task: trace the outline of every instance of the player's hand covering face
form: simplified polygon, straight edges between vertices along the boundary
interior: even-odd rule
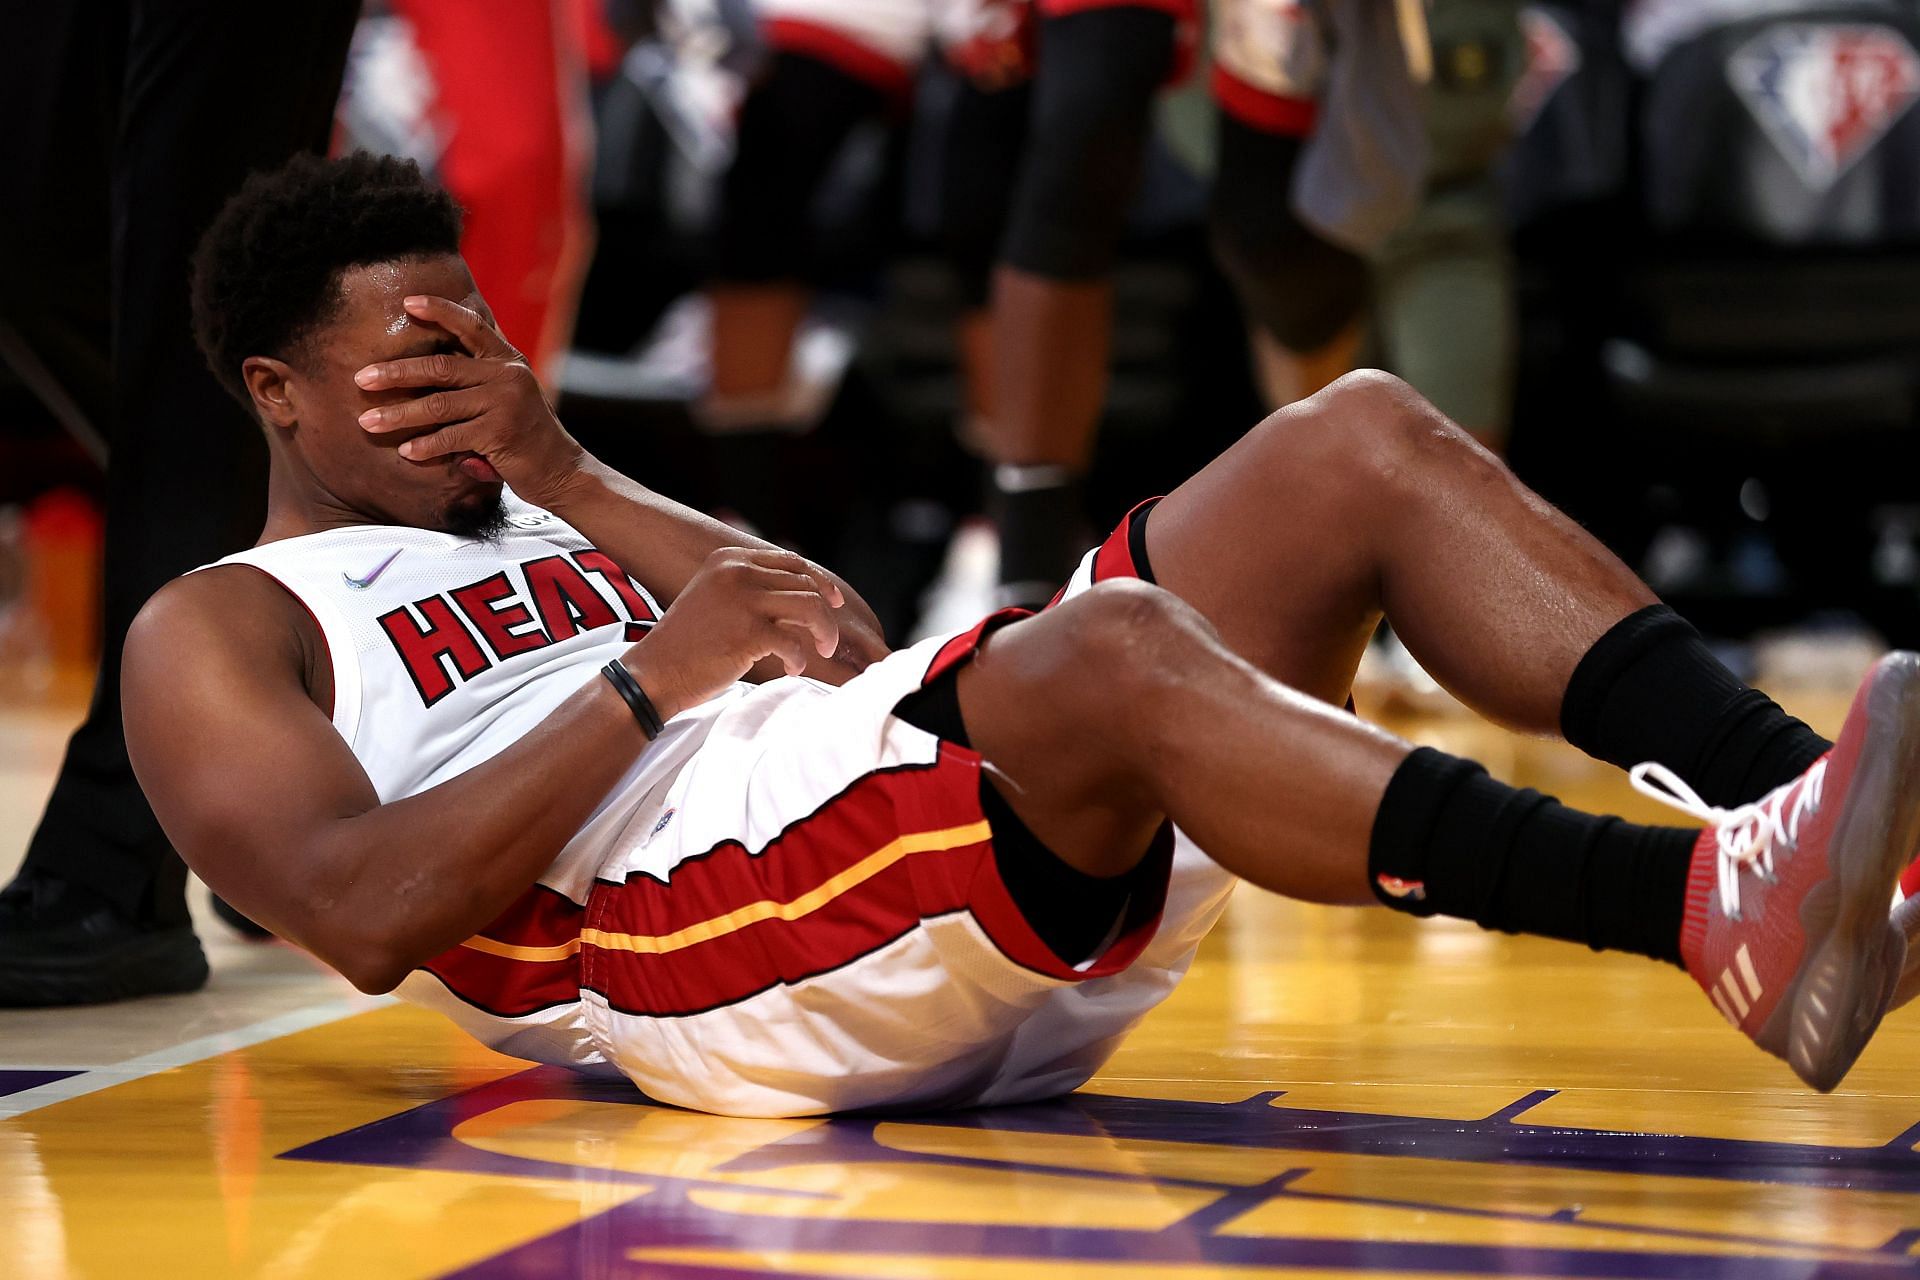
[[[566,483],[576,475],[585,452],[560,424],[525,358],[480,314],[457,302],[438,296],[409,296],[403,306],[415,320],[441,328],[458,340],[464,353],[443,352],[368,365],[355,375],[355,382],[366,391],[423,390],[427,394],[367,410],[358,417],[362,428],[377,435],[406,434],[398,450],[402,458],[423,463],[463,453],[462,469],[481,481],[504,480],[520,497],[541,507],[552,507]]]

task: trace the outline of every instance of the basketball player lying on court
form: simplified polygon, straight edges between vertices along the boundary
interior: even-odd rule
[[[258,546],[170,584],[147,605],[127,641],[123,690],[130,752],[162,825],[194,869],[229,902],[373,992],[397,989],[511,1055],[625,1075],[656,1100],[719,1112],[768,1115],[1011,1102],[1074,1089],[1177,981],[1236,878],[1314,903],[1368,903],[1641,954],[1686,968],[1729,1022],[1820,1090],[1839,1083],[1889,1007],[1905,952],[1888,907],[1920,818],[1920,658],[1896,653],[1872,669],[1835,746],[1735,679],[1627,569],[1399,381],[1360,373],[1270,418],[1087,556],[1055,605],[887,654],[869,610],[830,572],[679,506],[596,462],[562,429],[526,365],[494,329],[457,250],[458,211],[407,163],[310,158],[248,183],[209,232],[195,266],[195,326],[216,373],[258,415],[271,443],[270,513]],[[1446,688],[1499,724],[1565,737],[1664,794],[1692,823],[1665,829],[1585,814],[1364,724],[1340,709],[1363,646],[1382,613]]]

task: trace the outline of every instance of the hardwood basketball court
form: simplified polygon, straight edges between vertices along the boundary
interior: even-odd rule
[[[215,978],[202,994],[81,1010],[0,1012],[0,1268],[12,1280],[94,1277],[831,1277],[1014,1280],[1092,1276],[1611,1276],[1769,1278],[1920,1274],[1920,1015],[1895,1015],[1837,1094],[1817,1097],[1733,1033],[1684,975],[1648,962],[1371,911],[1304,908],[1244,888],[1177,995],[1148,1020],[1093,1085],[1059,1104],[946,1115],[783,1121],[716,1119],[653,1106],[633,1092],[494,1056],[430,1014],[359,994],[289,947],[243,943],[210,916],[203,921]],[[1613,774],[1568,751],[1441,714],[1395,725],[1577,803],[1662,821]],[[0,862],[19,855],[78,707],[0,709]],[[1841,704],[1788,700],[1829,728]]]

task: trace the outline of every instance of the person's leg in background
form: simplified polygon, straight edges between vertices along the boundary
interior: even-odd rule
[[[962,308],[955,336],[967,404],[959,435],[970,450],[985,451],[994,435],[994,345],[990,302],[994,261],[1001,245],[1027,139],[1031,102],[1030,68],[1001,59],[993,59],[990,70],[964,62],[949,51],[958,71],[958,88],[942,141],[938,234],[942,250],[955,274]]]
[[[128,34],[111,155],[113,413],[110,419],[102,661],[89,714],[73,738],[20,874],[0,897],[0,1004],[64,1004],[192,988],[204,983],[207,967],[186,915],[185,870],[150,812],[128,765],[119,715],[118,654],[128,624],[152,592],[176,575],[249,545],[260,532],[265,502],[265,446],[257,426],[214,382],[192,340],[187,301],[188,260],[201,231],[248,173],[326,144],[358,3],[261,7],[238,0],[134,1],[126,20]]]
[[[0,186],[0,243],[33,251],[15,253],[0,281],[0,356],[66,427],[96,449],[102,448],[112,411],[109,302],[111,294],[110,166],[127,30],[124,1],[94,6],[60,3],[29,6],[9,16],[7,44],[0,51],[0,76],[9,87],[9,128],[0,141],[8,181]]]
[[[1327,56],[1320,16],[1297,0],[1277,5],[1215,0],[1211,36],[1213,60],[1210,88],[1217,106],[1216,161],[1209,216],[1214,253],[1238,294],[1247,319],[1257,385],[1270,410],[1309,396],[1354,367],[1361,342],[1367,291],[1366,263],[1358,254],[1331,241],[1304,222],[1293,206],[1296,171],[1318,121]]]
[[[1006,235],[993,283],[993,503],[1001,541],[1000,577],[1005,603],[1043,604],[1069,575],[1087,539],[1081,489],[1106,391],[1111,337],[1111,268],[1141,168],[1154,94],[1176,65],[1177,15],[1171,8],[1074,4],[1070,1],[1042,6],[1028,143],[1010,206]]]
[[[1235,287],[1248,320],[1259,388],[1269,408],[1278,408],[1312,394],[1353,368],[1360,347],[1367,290],[1367,264],[1357,255],[1326,240],[1303,223],[1292,209],[1289,193],[1302,142],[1300,134],[1248,123],[1224,106],[1218,118],[1218,160],[1209,212],[1216,256]],[[1285,121],[1271,116],[1266,123],[1277,126]],[[1304,121],[1310,129],[1310,107],[1307,103]]]
[[[817,196],[855,129],[872,120],[903,120],[928,29],[924,0],[892,0],[856,7],[823,5],[817,0],[772,0],[761,6],[760,23],[771,53],[741,106],[734,155],[722,187],[713,279],[707,290],[711,319],[711,382],[695,420],[709,438],[718,501],[767,535],[781,540],[793,521],[783,460],[794,437],[812,428],[820,409],[792,377],[795,343],[812,299],[809,225]]]
[[[1424,199],[1411,221],[1390,236],[1372,257],[1375,318],[1382,360],[1491,449],[1503,450],[1508,432],[1514,375],[1517,318],[1512,264],[1499,187],[1492,172],[1512,139],[1509,103],[1527,55],[1515,5],[1497,0],[1440,0],[1429,9],[1436,75],[1422,97],[1432,158]]]
[[[592,224],[585,199],[591,123],[587,105],[584,53],[571,0],[394,0],[394,9],[408,20],[434,85],[431,111],[446,140],[439,177],[467,212],[461,249],[504,334],[547,379],[568,347],[578,298],[591,252]]]

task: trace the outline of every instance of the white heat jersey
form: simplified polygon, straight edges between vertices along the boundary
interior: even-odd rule
[[[509,529],[494,542],[389,524],[353,526],[260,545],[217,562],[249,565],[273,577],[308,609],[325,640],[333,676],[332,722],[366,772],[383,803],[413,795],[477,766],[514,743],[644,634],[661,612],[647,591],[561,519],[506,492]],[[666,784],[699,744],[714,715],[748,685],[673,718],[539,879],[542,887],[574,903],[583,904],[636,802]],[[575,1009],[561,1004],[506,1024],[455,998],[447,987],[416,972],[398,994],[441,1010],[488,1044],[537,1060],[583,1065],[598,1060]]]

